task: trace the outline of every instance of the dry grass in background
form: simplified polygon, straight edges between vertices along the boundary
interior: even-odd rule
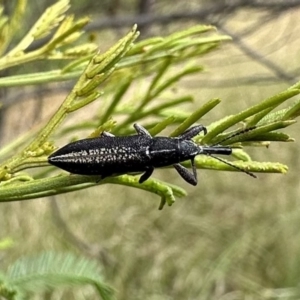
[[[53,199],[45,199],[11,203],[1,203],[0,218],[0,238],[10,237],[15,241],[14,248],[1,252],[3,268],[20,256],[46,250],[70,250],[97,257],[105,266],[106,278],[117,291],[118,299],[266,299],[298,299],[300,247],[299,172],[300,166],[298,149],[300,144],[299,125],[297,124],[287,130],[297,139],[294,144],[284,145],[273,143],[269,149],[253,151],[253,158],[269,161],[279,161],[287,164],[290,169],[287,175],[261,174],[256,180],[242,173],[199,170],[199,183],[197,187],[191,187],[182,180],[174,170],[156,170],[154,175],[188,189],[189,196],[179,200],[171,207],[167,207],[162,211],[157,210],[158,198],[141,191],[109,185],[55,197],[63,219],[69,230],[80,240],[85,243],[86,248],[71,239],[59,222],[51,204]],[[232,104],[238,101],[240,110],[289,86],[284,83],[265,86],[261,85],[249,86],[239,84],[237,79],[248,74],[260,72],[260,67],[248,61],[228,43],[217,53],[213,53],[206,63],[207,69],[199,78],[192,78],[179,84],[178,91],[188,89],[199,102],[219,96],[224,102],[210,114],[211,120],[233,113]],[[289,69],[293,68],[299,56],[299,43],[292,43],[298,31],[295,27],[291,33],[278,32],[283,28],[287,28],[292,24],[297,24],[298,15],[289,14],[273,21],[249,42],[266,51],[266,55],[276,60]],[[200,83],[205,80],[212,83],[223,77],[233,78],[233,85],[227,88],[207,88]],[[22,121],[22,113],[15,108],[10,117]],[[241,15],[231,26],[236,26],[245,21],[245,15]],[[14,136],[13,125],[8,123],[6,129],[10,136]],[[88,289],[83,297],[78,299],[93,299]],[[51,98],[45,100],[45,105],[53,105]]]

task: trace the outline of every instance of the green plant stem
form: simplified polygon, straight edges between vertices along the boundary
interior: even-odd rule
[[[198,120],[212,109],[222,101],[219,99],[212,99],[198,109],[193,113],[173,131],[170,135],[170,137],[174,137],[179,135],[183,133],[186,130],[193,124],[198,121]]]
[[[64,175],[43,179],[38,179],[23,183],[16,183],[9,185],[2,185],[0,197],[0,202],[5,202],[30,199],[48,196],[56,194],[69,192],[74,190],[78,190],[97,185],[108,184],[106,183],[123,185],[137,188],[154,193],[159,195],[167,201],[168,205],[172,205],[175,200],[175,196],[182,197],[186,195],[186,192],[181,188],[153,179],[149,179],[141,185],[138,181],[139,177],[126,175],[115,177],[109,177],[99,181],[100,176],[91,176],[69,175]]]
[[[288,170],[287,166],[280,163],[268,162],[240,161],[229,161],[233,164],[242,169],[255,173],[281,173],[285,174]],[[228,171],[237,172],[237,170],[230,166],[217,160],[212,157],[206,156],[199,156],[195,158],[195,163],[197,168],[204,169],[224,171]],[[184,163],[183,166],[189,167],[189,163]]]
[[[22,163],[25,160],[33,155],[30,154],[40,149],[47,140],[51,134],[66,117],[70,113],[88,104],[96,99],[100,94],[98,91],[91,89],[84,99],[78,97],[78,94],[82,94],[82,89],[86,89],[87,77],[87,73],[93,73],[96,78],[97,85],[101,83],[101,82],[97,76],[100,75],[101,79],[104,80],[111,74],[111,70],[107,69],[105,63],[110,64],[113,60],[116,64],[118,56],[120,58],[129,49],[132,42],[137,38],[136,25],[130,33],[126,36],[118,43],[101,56],[101,57],[106,59],[98,64],[94,63],[99,59],[99,55],[97,54],[93,57],[87,66],[86,71],[82,73],[74,87],[55,114],[44,127],[31,143],[19,154],[10,158],[1,165],[0,180],[5,174],[5,170],[12,174],[15,172]],[[96,72],[96,68],[101,73],[106,68],[107,72],[99,74]],[[97,89],[96,84],[92,88]],[[114,53],[115,50],[117,54]]]
[[[269,98],[260,103],[253,106],[233,116],[228,117],[222,122],[211,130],[201,141],[205,144],[209,144],[212,139],[220,133],[224,131],[228,128],[258,113],[272,106],[276,106],[278,102],[279,104],[290,98],[300,93],[300,89],[289,89],[279,94]]]

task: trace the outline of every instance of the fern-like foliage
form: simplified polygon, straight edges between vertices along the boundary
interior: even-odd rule
[[[221,46],[222,42],[230,40],[230,37],[216,34],[213,26],[199,25],[164,37],[156,37],[136,42],[139,35],[136,26],[106,52],[96,53],[92,51],[83,52],[77,51],[79,55],[61,69],[26,75],[18,75],[0,79],[0,86],[14,86],[64,80],[78,78],[77,82],[58,110],[45,126],[41,126],[39,132],[32,133],[0,149],[0,201],[12,201],[38,198],[87,188],[96,184],[119,184],[133,187],[151,192],[161,197],[160,209],[166,203],[171,206],[176,197],[187,195],[184,190],[169,183],[152,178],[142,184],[138,183],[138,177],[126,175],[106,178],[100,181],[98,176],[82,176],[63,173],[50,177],[53,167],[32,177],[28,172],[24,173],[27,169],[48,166],[47,157],[58,146],[52,142],[54,135],[64,137],[67,143],[72,135],[79,129],[86,129],[86,136],[95,137],[103,131],[110,131],[117,135],[127,135],[133,132],[133,123],[137,122],[147,128],[152,135],[158,134],[168,126],[172,126],[173,130],[169,136],[177,136],[202,118],[220,103],[221,99],[211,99],[197,106],[192,114],[179,110],[181,104],[194,101],[194,96],[189,94],[175,98],[170,91],[178,81],[192,74],[200,74],[205,67],[199,64],[199,57],[210,54]],[[223,141],[225,145],[241,148],[233,151],[234,166],[253,172],[271,172],[286,173],[288,167],[280,163],[252,161],[248,153],[244,151],[243,146],[255,146],[265,147],[273,141],[288,142],[294,140],[288,134],[276,131],[293,124],[300,111],[299,99],[285,109],[276,109],[300,93],[300,82],[293,86],[234,115],[225,116],[220,120],[207,125],[209,134],[196,136],[195,140],[200,144],[214,145]],[[51,59],[58,56],[67,59],[72,49],[67,47],[62,51],[62,45],[68,45],[80,35],[84,22],[74,21],[73,17],[65,15],[69,4],[68,0],[61,0],[51,7],[48,12],[41,17],[22,41],[6,56],[2,58],[3,68],[37,59]],[[72,127],[61,127],[62,121],[71,116],[78,110],[97,100],[98,109],[90,120],[80,122]],[[198,155],[195,162],[197,167],[218,170],[237,171],[233,167],[211,157]],[[32,52],[23,51],[35,40],[50,33],[44,25],[57,29],[49,42],[41,48]],[[139,84],[142,80],[148,82],[143,89],[141,95],[128,96],[130,88]],[[245,134],[227,138],[239,130],[256,127]]]
[[[82,28],[89,22],[89,18],[82,18],[76,21],[73,16],[67,16],[66,13],[70,6],[69,0],[60,0],[48,8],[40,17],[25,36],[11,50],[7,51],[12,36],[18,32],[18,25],[22,24],[23,8],[26,7],[26,0],[19,0],[15,10],[14,17],[9,19],[4,15],[0,15],[0,23],[4,26],[0,27],[0,36],[2,39],[2,43],[0,47],[0,52],[4,54],[0,59],[0,70],[38,60],[46,60],[80,58],[86,57],[95,52],[97,46],[92,43],[88,43],[78,46],[71,45],[83,34]],[[26,51],[32,44],[32,43],[50,35],[53,29],[54,33],[51,37],[48,43],[35,50],[30,51]],[[63,48],[68,44],[73,49],[66,50]],[[18,22],[14,19],[18,18]]]
[[[92,285],[100,298],[107,300],[114,299],[113,294],[113,290],[108,285],[104,283],[99,266],[97,262],[83,257],[78,257],[70,253],[58,253],[50,252],[31,257],[25,257],[18,260],[9,267],[7,272],[0,277],[0,295],[8,299],[28,299],[30,294],[40,292],[51,291],[60,288],[67,288],[86,285]]]

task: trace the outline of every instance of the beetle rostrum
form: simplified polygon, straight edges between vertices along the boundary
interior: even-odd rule
[[[193,185],[197,185],[197,176],[196,167],[194,161],[195,156],[202,154],[207,155],[221,154],[222,155],[230,155],[232,151],[231,147],[218,145],[210,146],[199,146],[191,139],[201,132],[207,133],[206,127],[199,125],[190,128],[177,137],[168,137],[158,136],[152,137],[148,131],[140,125],[133,124],[137,134],[128,136],[115,136],[104,131],[99,137],[79,140],[66,145],[58,150],[48,157],[48,163],[75,174],[88,175],[101,175],[101,178],[118,175],[143,173],[138,181],[141,183],[145,181],[152,175],[155,168],[164,167],[173,165],[181,177],[187,182]],[[192,172],[179,163],[187,160],[191,160]],[[228,162],[222,161],[244,172],[249,173],[236,167]]]

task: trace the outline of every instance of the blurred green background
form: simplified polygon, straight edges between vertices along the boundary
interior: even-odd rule
[[[297,142],[286,144],[274,143],[267,149],[250,150],[253,160],[281,162],[290,166],[287,175],[271,174],[258,174],[258,180],[241,173],[198,170],[199,183],[197,187],[192,187],[182,180],[174,170],[156,170],[154,176],[183,187],[188,191],[188,196],[161,211],[157,210],[159,199],[151,194],[125,187],[108,185],[45,199],[0,204],[0,240],[8,237],[14,240],[12,247],[0,252],[0,261],[2,270],[20,256],[38,253],[45,250],[68,251],[95,258],[103,265],[105,278],[116,290],[118,299],[227,299],[300,299],[300,261],[299,158],[299,125],[295,124],[286,130]],[[222,103],[200,122],[205,124],[241,110],[292,85],[299,77],[299,56],[300,4],[288,7],[287,2],[274,1],[273,5],[257,5],[257,1],[191,1],[187,3],[178,0],[150,1],[74,1],[71,9],[77,16],[88,14],[93,20],[88,29],[91,38],[95,39],[103,51],[124,34],[135,23],[141,24],[142,37],[168,34],[195,24],[215,24],[220,32],[233,36],[233,40],[200,61],[207,69],[201,74],[179,82],[176,88],[178,93],[188,92],[194,96],[199,105],[211,98],[221,97]],[[8,89],[2,92],[4,105],[1,115],[1,134],[0,141],[2,145],[51,116],[72,85],[64,83],[45,88]],[[36,1],[30,1],[25,31],[53,1]],[[88,288],[73,293],[75,299],[94,299],[92,290]],[[195,104],[182,107],[187,111],[193,111]],[[56,297],[66,299],[72,297],[58,293]],[[7,72],[24,72],[24,67]],[[14,1],[7,1],[7,10]],[[30,68],[44,68],[42,64]],[[82,117],[89,117],[86,109]]]

